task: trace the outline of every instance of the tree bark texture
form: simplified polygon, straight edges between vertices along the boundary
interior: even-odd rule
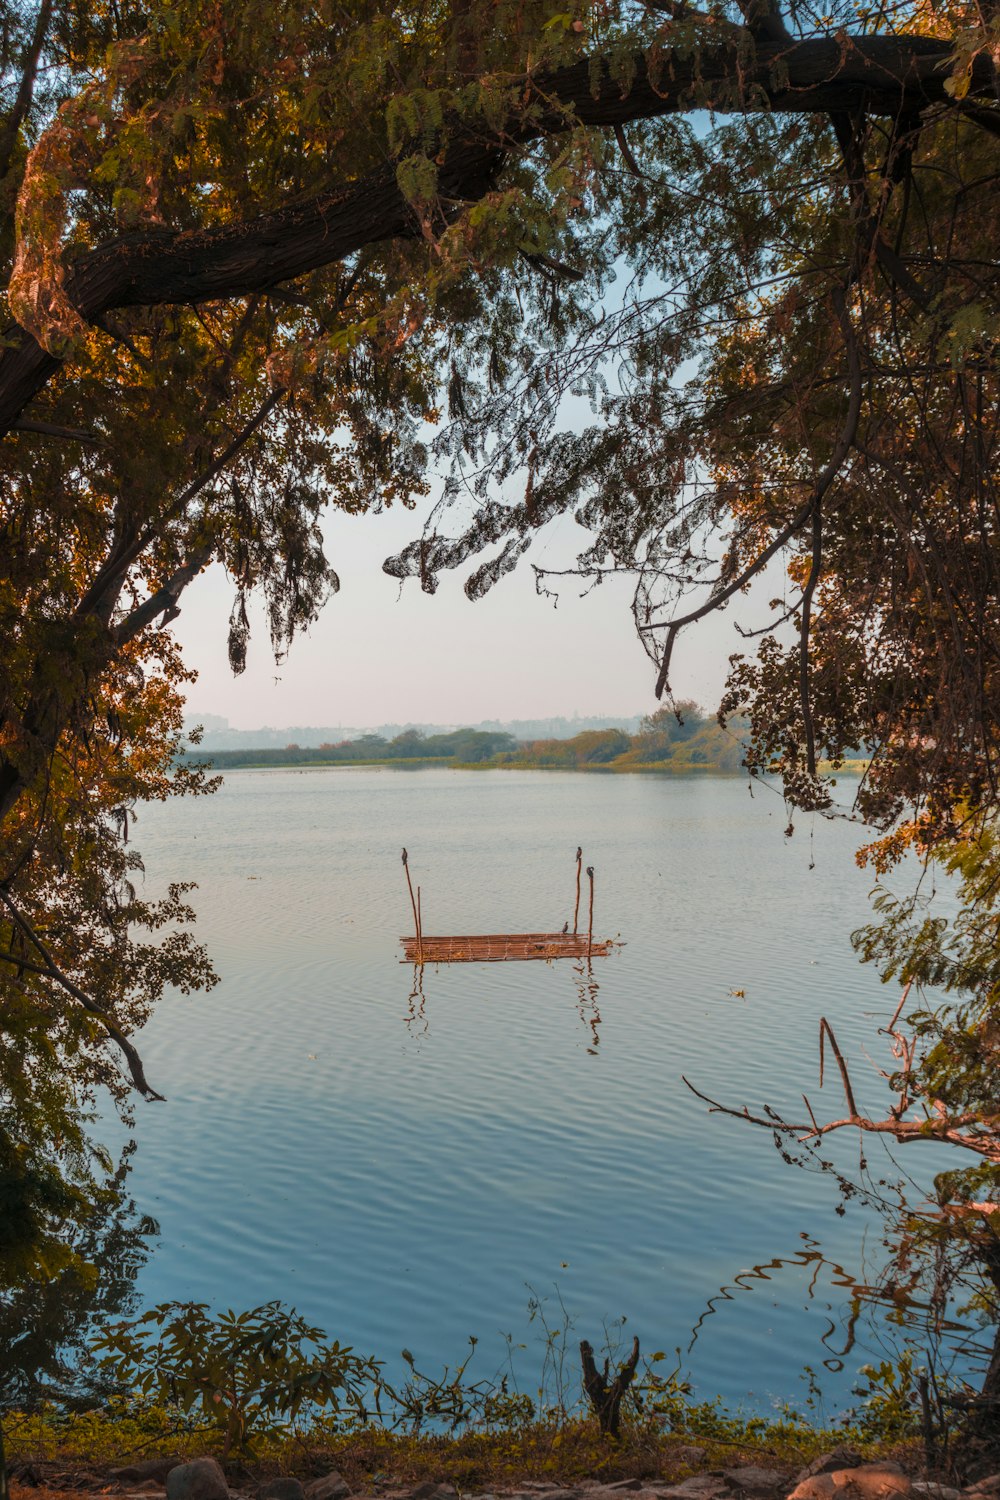
[[[567,130],[567,107],[581,124],[599,129],[711,105],[721,111],[805,113],[859,109],[892,117],[945,101],[951,51],[948,41],[919,36],[757,41],[748,56],[744,34],[725,44],[682,54],[665,49],[652,64],[644,54],[634,58],[635,76],[625,91],[604,62],[590,58],[527,81],[521,99],[538,110],[527,119],[523,110],[499,129],[464,127],[453,138],[439,170],[441,197],[473,202],[489,191],[506,149]],[[368,245],[420,232],[412,208],[399,187],[393,162],[359,180],[235,224],[204,231],[146,230],[122,236],[79,256],[67,275],[66,291],[85,322],[116,308],[206,302],[257,293],[336,262]],[[0,360],[0,434],[8,431],[61,364],[16,323],[3,333],[8,345]],[[985,53],[975,60],[969,95],[991,93],[990,61]]]

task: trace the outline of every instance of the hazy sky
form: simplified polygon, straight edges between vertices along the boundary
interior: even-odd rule
[[[360,517],[333,515],[327,524],[328,554],[342,585],[308,636],[297,639],[284,663],[275,666],[262,613],[255,612],[247,668],[241,677],[233,678],[226,654],[227,621],[234,591],[221,567],[215,565],[186,591],[175,627],[188,663],[200,673],[187,696],[191,712],[223,714],[238,728],[296,725],[367,725],[395,721],[455,723],[559,715],[629,715],[652,710],[655,672],[636,637],[629,609],[631,589],[627,580],[606,582],[583,599],[570,579],[557,607],[536,595],[528,559],[563,567],[587,535],[567,520],[544,546],[536,543],[519,569],[477,604],[468,602],[461,587],[469,568],[444,579],[436,596],[425,595],[414,580],[403,586],[380,570],[383,559],[419,534],[424,512],[402,512]],[[675,650],[674,691],[712,708],[717,705],[729,653],[740,648],[731,622],[748,611],[737,609],[682,635]]]

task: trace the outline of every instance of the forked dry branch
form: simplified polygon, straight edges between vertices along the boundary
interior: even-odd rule
[[[848,1114],[819,1124],[807,1094],[801,1095],[809,1117],[808,1122],[791,1122],[765,1104],[765,1115],[752,1114],[746,1106],[735,1108],[712,1098],[683,1077],[687,1089],[709,1105],[709,1113],[719,1112],[797,1139],[803,1144],[846,1128],[887,1136],[902,1144],[920,1140],[936,1140],[962,1147],[995,1164],[1000,1164],[1000,1119],[989,1118],[976,1111],[949,1112],[942,1102],[914,1089],[914,1057],[917,1039],[899,1029],[899,1019],[910,990],[907,985],[892,1019],[883,1032],[892,1039],[892,1051],[902,1068],[894,1074],[880,1070],[886,1080],[896,1079],[895,1101],[882,1120],[862,1112],[858,1107],[847,1063],[829,1021],[821,1016],[819,1028],[820,1088],[824,1081],[825,1044],[828,1040],[839,1070]],[[976,1212],[993,1213],[1000,1211],[1000,1204],[978,1203],[967,1206]],[[903,1118],[918,1107],[921,1111],[921,1118]]]

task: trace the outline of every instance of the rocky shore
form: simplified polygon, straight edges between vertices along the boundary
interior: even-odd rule
[[[336,1471],[305,1481],[285,1475],[258,1483],[232,1483],[214,1457],[206,1456],[183,1462],[162,1458],[107,1471],[100,1492],[120,1495],[126,1500],[1000,1500],[1000,1473],[991,1474],[962,1489],[909,1474],[900,1464],[887,1460],[867,1462],[853,1448],[836,1448],[798,1470],[745,1464],[727,1468],[704,1468],[707,1452],[694,1444],[677,1447],[670,1456],[683,1469],[695,1470],[682,1479],[635,1477],[610,1481],[588,1478],[566,1485],[553,1480],[524,1481],[508,1489],[457,1489],[453,1484],[428,1480],[408,1486],[375,1475],[365,1487],[353,1487]],[[35,1486],[65,1494],[69,1488],[56,1477],[24,1472],[17,1487],[25,1498]]]

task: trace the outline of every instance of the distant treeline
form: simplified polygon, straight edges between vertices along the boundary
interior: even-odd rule
[[[694,704],[685,702],[674,708],[663,708],[643,720],[634,736],[621,729],[587,730],[573,737],[518,741],[504,731],[462,729],[424,736],[419,730],[408,730],[391,739],[368,733],[355,739],[304,748],[292,742],[283,748],[193,751],[188,752],[218,768],[308,765],[436,762],[464,766],[616,771],[654,769],[676,772],[705,771],[736,773],[742,767],[742,748],[738,733],[723,729]]]

